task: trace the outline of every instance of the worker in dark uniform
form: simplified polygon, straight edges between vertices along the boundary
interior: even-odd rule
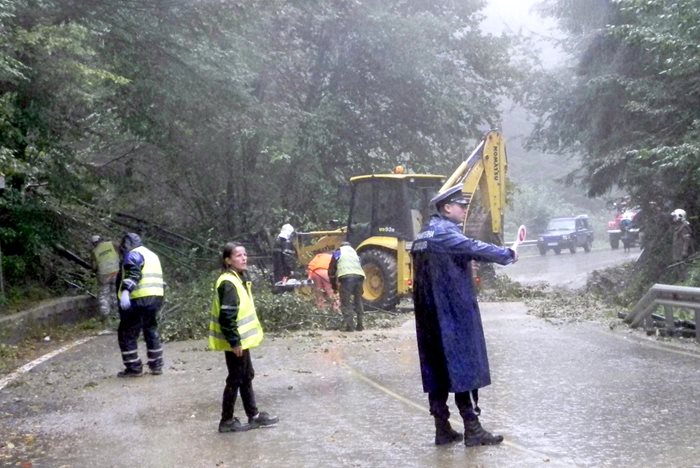
[[[143,365],[138,355],[137,339],[142,330],[147,346],[147,363],[151,373],[156,376],[162,374],[163,360],[163,351],[157,327],[157,314],[163,305],[164,295],[164,285],[163,274],[159,258],[156,254],[142,245],[141,237],[134,233],[128,233],[121,239],[120,252],[122,256],[122,266],[117,278],[120,322],[118,328],[118,340],[125,369],[118,373],[118,377],[137,377],[142,375]]]
[[[431,414],[434,418],[436,431],[435,444],[440,445],[462,440],[462,434],[452,429],[448,420],[450,415],[447,403],[449,393],[455,393],[455,401],[465,425],[464,442],[466,446],[500,444],[504,437],[488,433],[480,424],[475,400],[476,392],[491,383],[484,333],[472,279],[471,261],[492,262],[504,265],[517,261],[516,251],[468,238],[462,233],[461,224],[465,220],[468,204],[458,185],[436,196],[431,201],[438,211],[421,230],[412,246],[412,253],[414,269],[413,292],[417,339],[423,389],[428,395]]]
[[[281,229],[277,237],[274,245],[272,257],[273,263],[273,283],[284,282],[291,277],[296,265],[296,257],[294,248],[291,239],[294,232],[294,227],[290,224],[284,224]]]
[[[241,244],[230,242],[225,245],[222,254],[222,272],[216,283],[209,325],[209,348],[218,351],[224,351],[228,374],[223,394],[221,419],[219,425],[219,432],[240,432],[259,427],[275,425],[279,419],[264,412],[259,412],[256,403],[252,383],[254,376],[254,371],[249,350],[259,345],[263,338],[263,330],[256,313],[250,282],[246,276],[247,266],[247,251]],[[239,391],[248,422],[244,423],[234,416],[234,407]]]
[[[341,247],[334,251],[329,265],[328,274],[334,292],[339,292],[343,322],[342,327],[344,331],[363,331],[363,317],[364,313],[362,299],[365,274],[362,268],[358,254],[349,242],[342,242]],[[357,324],[353,324],[353,316],[357,317]]]

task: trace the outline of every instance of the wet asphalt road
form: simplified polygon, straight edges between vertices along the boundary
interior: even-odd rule
[[[556,256],[551,250],[544,256],[540,255],[535,245],[519,248],[520,259],[517,263],[503,267],[496,264],[496,273],[508,276],[512,279],[526,285],[531,285],[539,283],[547,283],[553,287],[571,289],[579,289],[584,287],[590,272],[636,261],[640,254],[640,250],[636,247],[627,252],[622,249],[613,250],[608,246],[595,246],[591,252],[585,253],[582,249],[578,249],[576,253],[572,254],[567,250]]]
[[[483,303],[482,308],[494,383],[481,391],[482,421],[486,428],[505,435],[506,441],[500,447],[466,448],[460,444],[442,448],[433,446],[434,429],[421,388],[411,314],[402,327],[356,333],[322,332],[270,337],[254,352],[255,382],[259,408],[277,414],[281,421],[276,427],[240,433],[218,434],[217,427],[225,370],[222,354],[205,351],[204,341],[167,344],[165,375],[125,380],[114,377],[120,366],[115,335],[101,336],[43,363],[0,392],[0,441],[14,441],[0,449],[0,465],[31,461],[34,467],[136,466],[151,467],[280,467],[615,466],[700,466],[700,351],[697,345],[680,346],[662,343],[621,327],[613,332],[597,324],[553,325],[526,314],[523,304]]]

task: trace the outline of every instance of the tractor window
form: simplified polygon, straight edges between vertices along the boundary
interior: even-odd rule
[[[348,240],[354,246],[370,236],[372,216],[372,208],[373,204],[372,200],[373,194],[371,183],[358,183],[354,189],[351,209],[348,227]]]
[[[402,231],[402,222],[405,215],[405,203],[403,198],[401,181],[389,180],[384,180],[374,186],[377,191],[377,202],[376,221],[375,226],[379,235],[383,234],[396,235],[397,232]]]
[[[438,179],[414,179],[409,182],[408,186],[408,194],[411,211],[411,219],[414,230],[412,238],[415,238],[423,224],[425,224],[434,212],[434,208],[430,203],[431,198],[436,195],[442,184],[442,180]]]

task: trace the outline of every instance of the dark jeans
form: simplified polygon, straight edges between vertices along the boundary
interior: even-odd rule
[[[343,318],[343,325],[347,328],[353,328],[353,316],[356,315],[358,328],[363,325],[363,307],[362,298],[364,277],[357,275],[347,275],[339,278],[339,293]]]
[[[222,401],[222,421],[233,419],[234,408],[238,393],[240,392],[241,398],[246,415],[250,418],[258,414],[252,383],[254,376],[254,371],[249,350],[243,350],[242,356],[238,357],[231,351],[225,351],[225,356],[228,373]]]
[[[127,370],[141,372],[143,367],[142,362],[138,355],[138,348],[137,341],[142,330],[147,347],[148,363],[150,369],[161,369],[163,365],[162,354],[163,350],[157,328],[157,314],[162,305],[162,299],[144,298],[149,300],[141,303],[137,300],[133,301],[130,310],[119,310],[120,320],[118,328],[118,340],[123,362]]]

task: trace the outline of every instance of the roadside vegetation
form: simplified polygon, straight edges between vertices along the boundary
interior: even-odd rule
[[[123,231],[135,230],[162,257],[169,285],[169,300],[164,312],[164,333],[168,338],[197,337],[208,307],[211,276],[220,247],[227,240],[240,240],[262,264],[279,226],[288,221],[300,230],[328,227],[332,219],[344,219],[348,203],[347,178],[363,173],[386,172],[399,163],[416,172],[451,173],[486,129],[501,127],[500,102],[506,98],[525,107],[537,121],[527,142],[541,160],[571,158],[574,169],[564,178],[535,186],[513,183],[510,195],[509,230],[526,221],[533,235],[551,216],[586,211],[596,204],[580,196],[604,197],[612,193],[626,193],[642,212],[645,253],[627,276],[616,300],[630,304],[653,282],[698,285],[700,269],[694,260],[671,267],[668,212],[679,206],[687,211],[695,233],[700,232],[700,97],[697,82],[700,70],[700,14],[695,1],[654,2],[635,0],[543,0],[540,11],[559,20],[568,61],[557,69],[542,69],[522,36],[485,34],[479,27],[481,1],[314,1],[178,2],[165,8],[148,2],[0,0],[0,224],[1,278],[0,313],[9,314],[46,298],[95,290],[88,263],[90,234],[117,239]],[[269,330],[311,326],[332,326],[333,317],[325,318],[297,298],[271,295],[261,286],[257,294]],[[539,171],[538,161],[528,161],[530,171]]]

